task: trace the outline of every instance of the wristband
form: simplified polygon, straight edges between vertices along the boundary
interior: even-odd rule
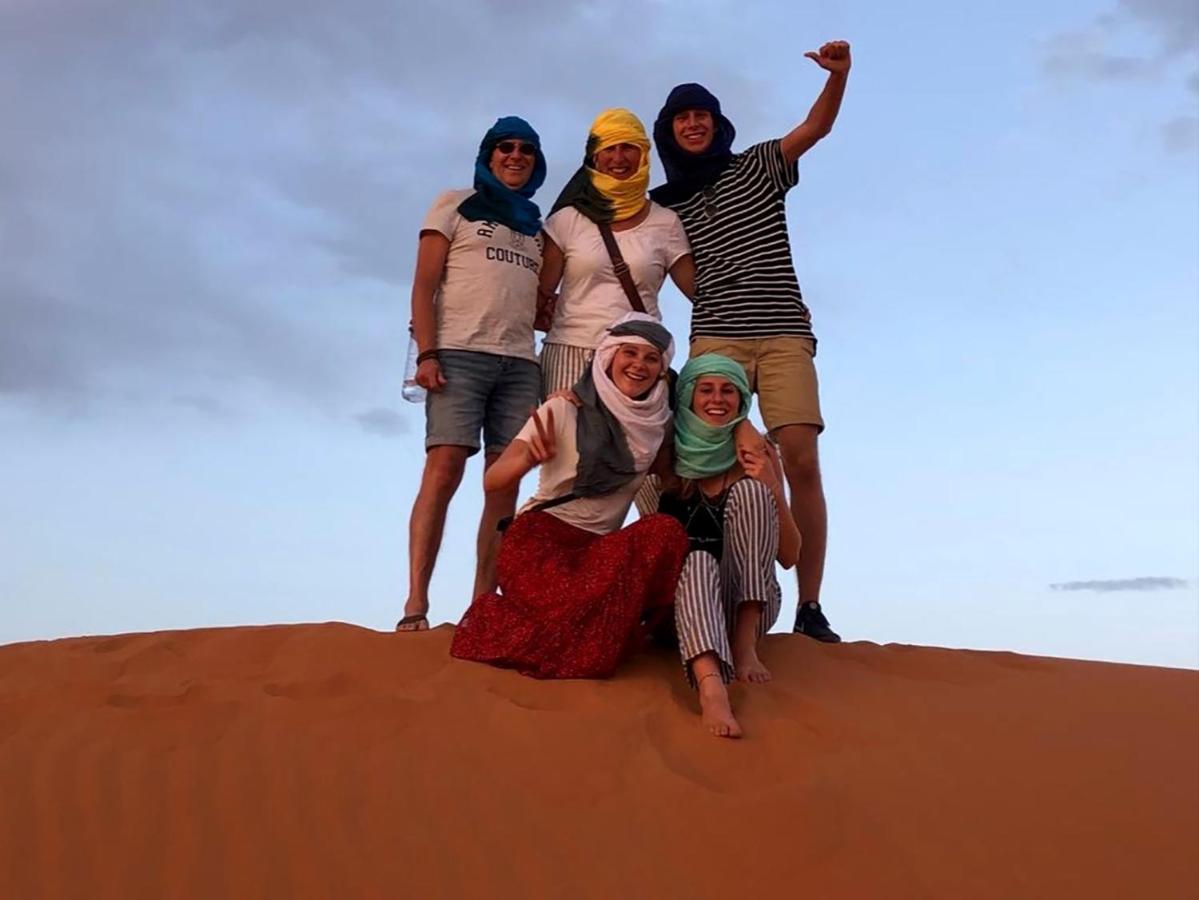
[[[430,359],[439,359],[439,350],[435,349],[431,349],[419,353],[416,358],[417,366]]]

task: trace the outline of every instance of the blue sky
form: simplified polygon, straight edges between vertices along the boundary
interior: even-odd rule
[[[387,629],[400,612],[406,584],[406,523],[423,459],[423,411],[400,400],[410,275],[421,215],[439,190],[469,185],[475,146],[495,116],[521,113],[539,128],[551,163],[543,207],[578,164],[590,120],[603,106],[627,105],[649,122],[672,84],[700,80],[720,95],[744,145],[781,134],[805,115],[824,79],[801,53],[835,37],[853,42],[855,64],[838,128],[805,158],[788,208],[801,283],[815,316],[827,430],[821,445],[832,524],[825,607],[846,637],[1199,667],[1199,12],[1181,0],[1134,0],[978,9],[953,5],[653,3],[633,14],[616,5],[536,2],[514,6],[471,0],[417,8],[368,0],[340,3],[75,3],[41,0],[0,5],[0,182],[6,197],[0,220],[0,641],[170,627],[336,619]],[[454,504],[434,588],[434,620],[455,620],[467,605],[481,473],[472,467]],[[666,291],[667,323],[680,338],[688,330],[686,301]],[[1167,588],[1135,589],[1143,578],[1174,579]]]

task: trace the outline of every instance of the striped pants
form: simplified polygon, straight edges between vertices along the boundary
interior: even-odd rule
[[[775,573],[775,565],[778,547],[778,513],[773,496],[767,486],[746,477],[732,486],[726,504],[723,521],[723,553],[720,561],[706,551],[691,551],[685,561],[675,595],[675,622],[686,678],[695,687],[690,661],[707,652],[714,652],[718,658],[722,677],[727,682],[734,678],[731,638],[741,603],[757,601],[763,604],[758,630],[759,639],[773,626],[780,613],[781,594]]]
[[[595,351],[591,348],[553,343],[543,343],[540,359],[543,401],[554,392],[572,388],[582,376],[590,362]],[[657,512],[659,495],[656,476],[647,476],[634,498],[639,515],[642,518]]]
[[[572,388],[582,376],[594,353],[593,348],[553,343],[543,343],[540,359],[543,400],[556,391]]]

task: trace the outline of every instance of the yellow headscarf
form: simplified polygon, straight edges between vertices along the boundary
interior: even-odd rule
[[[648,200],[647,194],[650,177],[651,143],[642,123],[631,111],[621,108],[611,108],[600,113],[591,125],[584,164],[568,183],[555,203],[553,210],[572,205],[591,220],[599,222],[617,222],[631,217],[639,212]],[[642,150],[639,169],[628,179],[620,180],[594,169],[595,155],[601,150],[622,143],[634,144]]]
[[[604,110],[591,125],[591,138],[588,143],[590,176],[593,185],[602,195],[610,200],[614,207],[613,221],[621,221],[635,215],[645,203],[650,179],[651,144],[641,121],[629,110],[621,108]],[[633,144],[641,148],[641,163],[636,173],[628,179],[619,180],[594,169],[595,154],[601,150],[622,143]],[[592,139],[596,143],[592,149]]]

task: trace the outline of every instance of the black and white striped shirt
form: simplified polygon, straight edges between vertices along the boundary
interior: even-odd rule
[[[697,295],[693,307],[691,337],[763,338],[784,335],[813,337],[808,310],[803,302],[793,262],[785,214],[785,195],[798,181],[798,164],[785,162],[779,139],[756,144],[733,156],[731,163],[712,186],[671,207],[682,219],[697,267]]]

